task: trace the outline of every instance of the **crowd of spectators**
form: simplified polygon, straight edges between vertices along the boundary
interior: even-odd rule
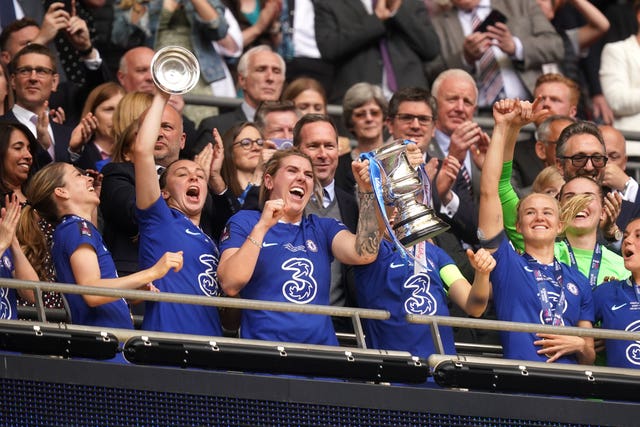
[[[1,277],[200,295],[390,310],[391,320],[364,322],[367,342],[371,348],[405,350],[424,358],[434,351],[428,327],[407,324],[405,314],[467,315],[552,325],[629,329],[640,320],[640,258],[638,184],[627,170],[625,133],[639,131],[640,0],[614,2],[579,0],[295,0],[91,0],[36,2],[17,0],[5,4],[0,12],[0,235]],[[142,316],[145,330],[336,345],[336,332],[352,332],[353,325],[343,318],[252,310],[245,311],[150,301],[136,307],[121,299],[45,293],[46,307],[67,309],[70,323],[131,328],[130,310]],[[449,230],[407,249],[396,246],[383,220],[393,222],[396,213],[379,206],[369,169],[373,150],[402,142],[409,163],[432,182],[419,202],[428,204]],[[501,342],[506,358],[589,364],[596,359],[611,366],[640,368],[630,343],[551,334],[502,333],[500,337],[447,328],[443,335],[447,352],[454,353],[454,337],[484,343]],[[187,104],[182,95],[164,93],[155,85],[150,64],[156,51],[174,44],[191,50],[199,60],[200,76],[192,94],[241,99],[237,109]],[[34,304],[33,293],[0,289],[0,318],[16,319],[18,304]],[[342,118],[328,116],[328,103],[342,105]],[[478,116],[494,120],[494,129],[480,127]],[[535,135],[522,132],[524,126],[536,126]]]

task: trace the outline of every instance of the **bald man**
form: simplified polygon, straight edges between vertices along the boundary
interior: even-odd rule
[[[609,159],[604,172],[603,181],[603,185],[620,192],[624,200],[635,203],[638,191],[638,184],[636,180],[626,174],[627,155],[626,154],[626,141],[624,135],[618,130],[612,126],[608,125],[599,125],[599,129],[604,139],[607,155]]]

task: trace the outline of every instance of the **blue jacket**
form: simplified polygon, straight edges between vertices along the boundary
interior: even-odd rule
[[[209,84],[225,77],[223,60],[216,51],[212,43],[225,37],[228,30],[228,24],[224,18],[225,6],[218,0],[208,0],[209,4],[218,12],[220,18],[210,21],[203,21],[198,15],[190,1],[182,3],[191,28],[191,40],[193,51],[199,62],[201,74],[205,82]],[[112,35],[112,43],[126,48],[135,46],[130,45],[130,41],[135,38],[135,34],[143,33],[146,37],[143,43],[154,49],[162,6],[162,0],[151,0],[148,6],[148,28],[144,28],[130,22],[129,17],[129,10],[125,10],[115,7]]]

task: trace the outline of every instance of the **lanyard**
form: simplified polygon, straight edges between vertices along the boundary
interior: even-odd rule
[[[627,279],[627,281],[628,285],[632,287],[634,289],[636,300],[639,304],[640,302],[640,285],[636,284],[632,279],[633,276],[632,276]]]
[[[598,282],[598,275],[601,263],[602,255],[602,245],[597,242],[593,252],[588,278],[592,291],[597,286]],[[578,268],[577,261],[573,250],[568,240],[565,237],[564,241],[567,247],[571,263],[571,267]]]
[[[543,322],[548,325],[559,326],[563,325],[562,311],[566,299],[563,286],[562,269],[560,264],[554,257],[554,279],[548,277],[543,274],[538,266],[540,264],[530,255],[524,252],[523,257],[527,260],[531,267],[539,290],[539,297],[543,314]],[[549,298],[548,292],[544,285],[544,282],[556,283],[560,288],[560,295],[556,304],[554,305]]]
[[[253,184],[249,183],[245,188],[242,193],[237,199],[241,207],[242,205],[243,207],[246,198],[249,191],[253,186]]]

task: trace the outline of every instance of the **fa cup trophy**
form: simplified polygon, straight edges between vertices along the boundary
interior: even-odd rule
[[[151,66],[151,72],[154,82],[159,89],[170,94],[183,94],[188,92],[194,88],[199,79],[200,73],[199,64],[195,56],[188,50],[180,46],[167,46],[156,52],[152,59]]]
[[[372,158],[379,166],[381,171],[379,179],[373,176],[371,180],[375,190],[380,185],[384,204],[396,206],[397,211],[392,228],[395,235],[403,246],[408,247],[437,235],[449,229],[449,225],[436,216],[431,205],[430,185],[426,173],[421,173],[412,167],[406,155],[406,145],[404,141],[399,139],[386,144],[373,152]]]

